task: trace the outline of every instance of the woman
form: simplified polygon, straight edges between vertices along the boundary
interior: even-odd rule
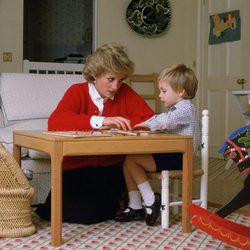
[[[116,44],[106,44],[97,49],[95,52],[87,57],[83,70],[84,76],[87,82],[74,84],[68,89],[56,108],[49,118],[48,123],[48,130],[78,130],[101,129],[114,127],[125,130],[130,130],[134,125],[142,122],[154,115],[153,111],[139,95],[134,90],[124,83],[124,80],[134,72],[134,63],[129,59],[124,47]],[[87,224],[113,218],[119,206],[119,200],[124,189],[124,181],[121,167],[125,157],[124,155],[100,155],[96,156],[87,156],[65,157],[63,161],[64,179],[63,183],[64,187],[64,194],[63,215],[65,220],[75,222]],[[40,213],[38,208],[37,213],[42,217],[48,217],[48,213]],[[47,211],[50,206],[49,202],[47,202]]]

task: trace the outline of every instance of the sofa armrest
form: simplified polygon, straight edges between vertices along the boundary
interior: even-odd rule
[[[1,107],[0,110],[0,129],[5,127],[4,124],[4,118],[3,113]]]

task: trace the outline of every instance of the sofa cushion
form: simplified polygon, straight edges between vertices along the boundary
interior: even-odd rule
[[[28,153],[27,155],[32,159],[50,159],[50,158],[49,154],[48,154],[44,152],[30,149],[28,149]]]
[[[21,120],[43,118],[48,118],[49,116],[56,107],[68,87],[74,83],[84,82],[84,79],[82,75],[71,75],[49,74],[48,75],[42,74],[16,73],[1,73],[1,80],[0,90],[1,100],[1,107],[3,111],[5,123],[5,126]]]
[[[13,145],[12,132],[9,132],[11,131],[4,129],[6,128],[1,128],[0,131],[0,143],[5,147],[8,152],[13,153]],[[28,151],[27,148],[22,147],[21,151],[21,155],[22,157],[26,157],[28,155]]]
[[[10,126],[3,128],[0,129],[0,143],[2,143],[10,153],[12,153],[13,147],[13,131],[16,130],[47,130],[47,119],[35,119],[33,120],[29,120],[20,122]],[[30,153],[33,154],[34,159],[35,158],[45,158],[46,154],[41,152],[41,153],[37,151],[36,156],[34,150]],[[22,157],[27,156],[29,155],[29,151],[25,148],[22,148]]]

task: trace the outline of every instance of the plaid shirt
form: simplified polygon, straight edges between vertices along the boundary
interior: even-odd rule
[[[199,142],[199,126],[196,106],[191,103],[191,100],[185,100],[182,100],[170,108],[165,112],[155,115],[149,119],[144,123],[149,127],[151,131],[161,130],[165,130],[166,133],[184,135],[193,135],[193,144],[194,154],[196,154],[198,148]]]

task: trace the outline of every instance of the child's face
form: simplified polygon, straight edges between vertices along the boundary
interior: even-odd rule
[[[171,107],[177,103],[184,98],[182,98],[184,91],[182,91],[179,93],[173,90],[169,83],[166,81],[160,81],[159,84],[160,93],[159,96],[160,99],[163,103],[166,108],[170,108]]]

